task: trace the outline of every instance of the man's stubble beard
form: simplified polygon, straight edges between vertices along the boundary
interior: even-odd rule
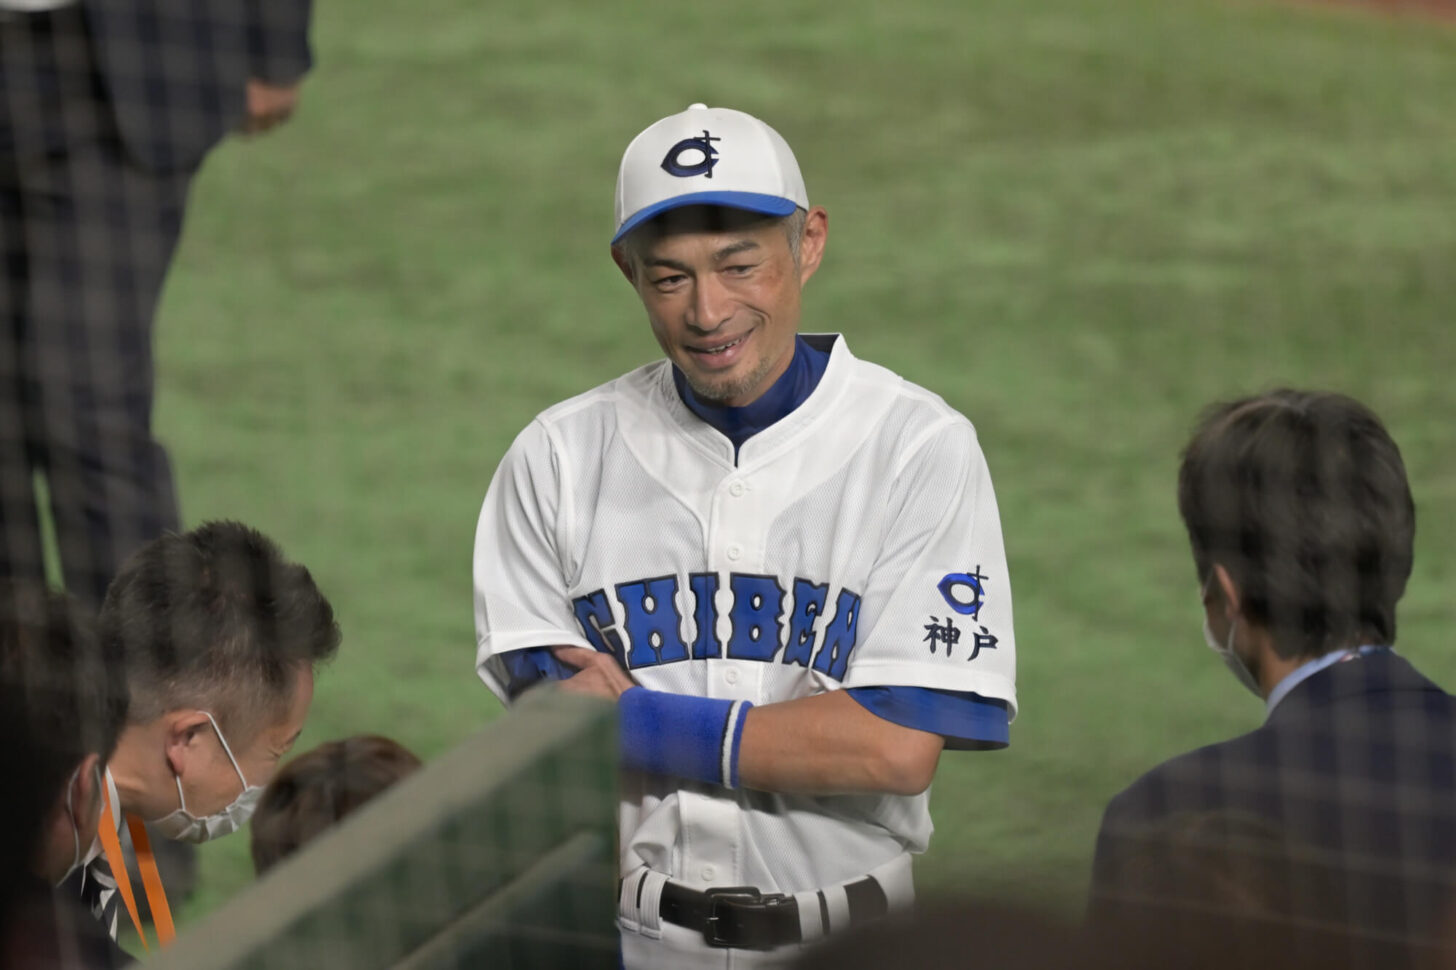
[[[753,391],[766,376],[774,363],[770,360],[762,357],[752,372],[740,378],[708,382],[684,373],[693,392],[699,399],[718,406],[724,406],[725,401],[745,395]]]

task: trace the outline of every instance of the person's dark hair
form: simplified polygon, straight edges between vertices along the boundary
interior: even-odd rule
[[[206,709],[243,736],[286,711],[292,699],[295,672],[302,666],[313,667],[333,656],[341,639],[333,610],[304,566],[286,560],[278,546],[258,531],[236,522],[209,522],[187,533],[169,533],[149,543],[127,560],[110,587],[100,613],[101,637],[110,649],[123,651],[132,699],[131,722],[144,723],[183,706]]]
[[[1269,630],[1280,657],[1293,659],[1360,644],[1393,645],[1396,635],[1396,606],[1412,569],[1415,510],[1399,450],[1376,415],[1359,402],[1339,394],[1284,389],[1214,406],[1206,412],[1183,454],[1178,486],[1179,509],[1187,528],[1200,581],[1206,582],[1213,564],[1223,565],[1239,590],[1243,616]]]
[[[31,766],[28,784],[7,785],[6,800],[33,799],[19,810],[19,816],[39,822],[61,794],[77,765],[89,754],[96,753],[104,764],[110,758],[127,717],[128,691],[120,652],[97,637],[91,613],[74,599],[36,584],[14,581],[0,581],[0,685],[9,723],[17,733],[4,735],[5,745],[21,750]]]
[[[260,799],[251,824],[251,849],[256,873],[261,874],[386,789],[419,768],[422,762],[401,745],[384,737],[365,735],[325,743],[295,758],[279,771]]]

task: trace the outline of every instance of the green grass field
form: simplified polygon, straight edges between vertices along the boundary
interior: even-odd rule
[[[795,145],[813,200],[831,211],[829,256],[807,295],[806,329],[844,331],[855,351],[939,392],[975,421],[997,485],[1015,591],[1022,713],[1006,753],[946,755],[933,792],[938,834],[918,870],[923,890],[961,888],[1038,899],[1071,913],[1080,905],[1101,807],[1112,794],[1167,755],[1256,726],[1262,713],[1201,644],[1196,584],[1172,497],[1177,453],[1199,408],[1211,400],[1287,383],[1344,390],[1374,405],[1404,449],[1420,514],[1416,571],[1401,614],[1401,649],[1431,676],[1456,686],[1456,449],[1456,28],[1341,9],[1193,0],[900,0],[748,0],[729,6],[661,2],[524,4],[321,2],[314,32],[320,61],[299,116],[278,134],[215,152],[195,187],[188,228],[161,314],[159,426],[176,462],[188,523],[226,515],[263,527],[310,567],[338,609],[346,644],[322,677],[303,747],[357,731],[379,731],[435,756],[501,712],[474,674],[469,560],[478,505],[500,454],[536,411],[658,355],[639,306],[607,257],[615,167],[627,140],[650,121],[700,100],[761,114]],[[183,916],[194,920],[249,881],[246,836],[204,847],[202,891]]]

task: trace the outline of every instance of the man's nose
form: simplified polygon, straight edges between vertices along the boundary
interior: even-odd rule
[[[717,329],[732,316],[732,303],[728,289],[713,273],[704,273],[696,279],[693,301],[691,326],[703,332],[711,332]]]

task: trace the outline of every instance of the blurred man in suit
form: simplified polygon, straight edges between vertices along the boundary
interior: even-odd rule
[[[312,65],[308,38],[309,0],[0,0],[0,575],[43,579],[41,534],[33,482],[38,473],[46,478],[66,587],[84,602],[98,606],[119,563],[144,542],[178,523],[171,466],[150,428],[153,391],[152,322],[165,275],[181,230],[189,183],[206,155],[230,130],[264,131],[288,117],[297,102],[300,80]]]
[[[0,0],[0,578],[45,579],[36,479],[44,477],[66,588],[88,605],[98,607],[119,564],[142,543],[178,525],[177,503],[168,455],[152,434],[153,370],[152,329],[160,292],[181,231],[189,185],[205,156],[229,131],[262,132],[288,118],[297,102],[300,81],[312,64],[308,36],[310,0]],[[169,847],[163,856],[180,890],[190,884],[191,852]]]
[[[1103,922],[1131,915],[1157,927],[1182,908],[1242,925],[1244,916],[1210,902],[1278,890],[1279,905],[1255,907],[1292,930],[1318,935],[1347,934],[1350,965],[1393,965],[1430,954],[1456,870],[1456,702],[1394,651],[1397,605],[1412,569],[1415,510],[1399,450],[1375,414],[1357,402],[1340,395],[1282,390],[1218,406],[1208,412],[1184,453],[1177,492],[1201,588],[1206,640],[1244,687],[1261,698],[1267,712],[1264,724],[1248,734],[1177,757],[1143,776],[1108,805],[1098,842],[1094,876],[1093,916]],[[1236,835],[1253,824],[1268,832],[1262,859],[1239,862],[1257,842]],[[1169,859],[1198,860],[1208,864],[1186,866],[1187,879],[1172,879]]]

